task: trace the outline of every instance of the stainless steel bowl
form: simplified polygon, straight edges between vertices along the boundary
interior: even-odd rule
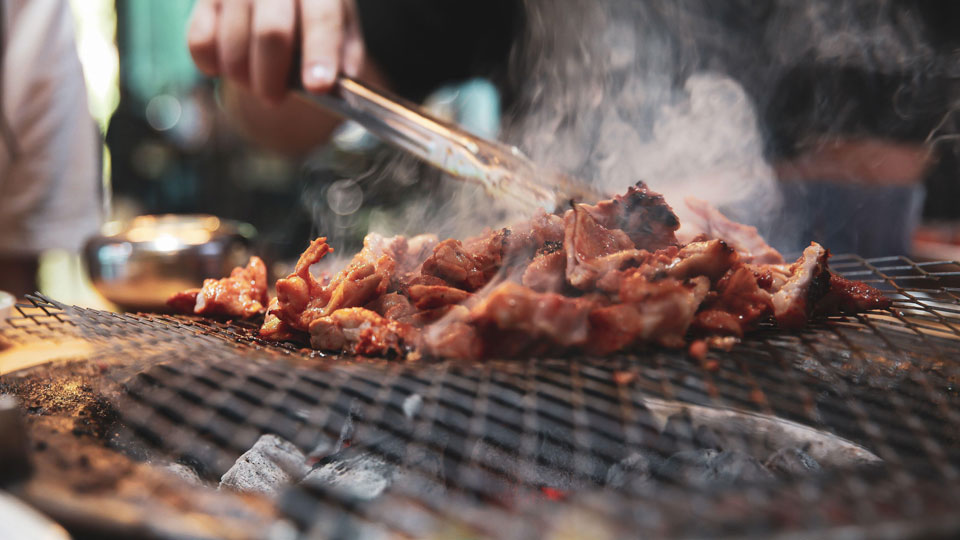
[[[207,215],[144,215],[125,222],[108,222],[101,229],[101,234],[91,239],[85,247],[84,257],[93,285],[105,298],[124,309],[148,311],[165,310],[165,300],[172,294],[184,289],[200,286],[204,279],[224,277],[233,267],[245,264],[250,252],[249,247],[255,233],[252,226]]]
[[[12,315],[15,299],[13,295],[4,291],[0,291],[0,323],[4,322],[6,318]]]

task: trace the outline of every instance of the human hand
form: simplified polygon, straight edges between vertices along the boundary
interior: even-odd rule
[[[330,90],[337,76],[341,72],[351,77],[358,77],[363,69],[366,57],[354,0],[198,0],[191,17],[188,32],[188,45],[194,60],[200,70],[207,75],[224,77],[249,89],[254,95],[272,102],[281,102],[288,90],[289,74],[297,48],[301,50],[302,63],[299,68],[303,86],[308,92],[323,93]]]

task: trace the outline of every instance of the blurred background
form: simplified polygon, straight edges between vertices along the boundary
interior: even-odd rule
[[[377,214],[378,192],[391,194],[378,203],[389,206],[398,197],[414,197],[418,191],[409,185],[410,175],[372,190],[359,188],[355,180],[364,176],[378,159],[365,135],[345,129],[337,143],[304,159],[291,160],[248,143],[232,128],[218,101],[217,83],[198,74],[187,49],[185,34],[193,0],[70,0],[76,25],[77,47],[89,93],[89,108],[103,135],[103,187],[105,220],[125,220],[141,214],[211,214],[240,222],[246,235],[257,238],[252,249],[272,262],[293,260],[311,237],[322,231],[348,252],[357,245],[371,222],[384,222]],[[960,258],[960,177],[960,146],[948,128],[957,120],[946,115],[930,151],[934,154],[924,174],[921,200],[923,225],[911,234],[908,254],[919,257]],[[51,253],[43,257],[40,283],[44,291],[63,301],[98,306],[100,299],[76,280],[62,277],[80,264],[65,253]],[[474,85],[475,96],[494,111],[476,122],[486,134],[496,134],[497,125],[489,126],[491,116],[498,114],[496,91],[481,82]],[[442,110],[463,99],[465,89],[433,95],[434,110]],[[790,176],[789,168],[777,170],[781,177]],[[780,105],[782,110],[792,110],[789,103]],[[834,195],[827,193],[823,205]]]

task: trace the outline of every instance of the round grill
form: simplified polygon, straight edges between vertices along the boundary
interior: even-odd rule
[[[254,326],[184,317],[115,314],[61,306],[38,297],[2,330],[9,341],[78,339],[92,345],[89,360],[119,362],[109,377],[123,389],[116,403],[121,418],[118,448],[147,447],[195,466],[205,477],[218,478],[264,433],[273,433],[320,457],[314,468],[330,465],[349,483],[371,470],[392,480],[383,493],[304,482],[285,490],[275,504],[302,530],[333,537],[385,531],[417,536],[446,532],[495,537],[532,537],[552,533],[600,536],[646,535],[815,536],[844,533],[854,526],[871,536],[950,535],[959,531],[960,402],[955,384],[960,358],[960,264],[914,262],[904,258],[866,259],[837,255],[830,264],[839,274],[880,287],[894,300],[894,310],[818,321],[799,333],[763,328],[727,352],[713,351],[703,363],[677,351],[651,349],[608,358],[585,357],[496,361],[475,364],[445,361],[404,363],[330,356],[257,340]],[[793,480],[698,487],[666,481],[642,486],[611,483],[611,470],[624,465],[638,449],[681,448],[690,441],[663,437],[665,411],[685,409],[696,420],[724,430],[728,447],[757,452],[785,437],[824,444],[825,473]]]

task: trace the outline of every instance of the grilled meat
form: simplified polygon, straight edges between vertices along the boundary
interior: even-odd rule
[[[309,268],[332,250],[320,237],[303,253],[292,274],[277,282],[277,297],[271,301],[260,335],[274,340],[307,339],[314,348],[362,355],[401,356],[411,353],[463,359],[571,352],[606,354],[646,344],[685,348],[689,336],[697,339],[699,355],[714,344],[728,346],[764,322],[791,329],[801,327],[814,315],[888,308],[891,302],[876,289],[832,274],[827,265],[828,251],[814,242],[790,265],[751,228],[734,223],[705,203],[687,202],[703,222],[704,235],[683,246],[674,236],[680,222],[661,196],[638,184],[624,195],[592,205],[577,204],[560,216],[540,212],[528,221],[462,241],[425,235],[409,239],[369,234],[361,251],[335,277],[317,278]],[[226,280],[209,280],[201,290],[186,291],[171,299],[171,304],[246,314],[264,311],[265,289],[253,261],[247,269],[237,269]]]
[[[385,318],[365,308],[352,307],[335,310],[330,315],[321,317],[312,321],[309,328],[311,346],[316,349],[338,351],[359,355],[372,356],[399,356],[414,348],[419,340],[419,331],[403,323]]]
[[[268,303],[268,288],[266,267],[261,259],[255,256],[250,258],[247,266],[234,268],[229,277],[218,279],[206,279],[200,289],[192,289],[175,294],[168,299],[167,305],[178,312],[204,315],[249,318],[263,313]]]

